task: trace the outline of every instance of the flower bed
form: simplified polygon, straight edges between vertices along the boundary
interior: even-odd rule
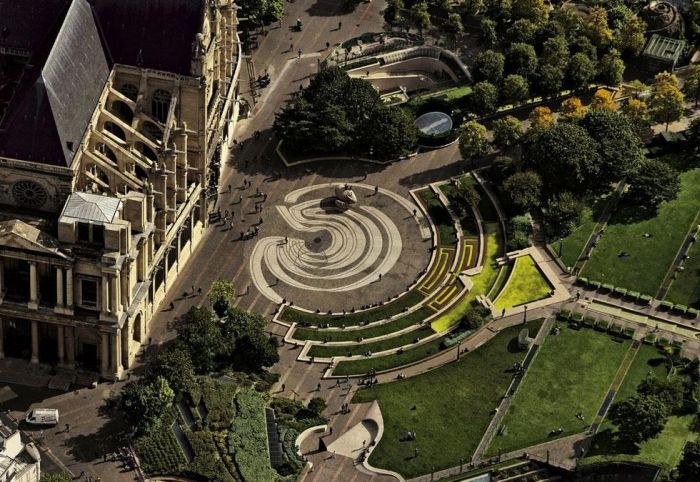
[[[239,472],[246,482],[262,482],[275,481],[279,475],[270,466],[268,447],[266,419],[264,414],[265,400],[263,396],[255,392],[249,391],[241,391],[236,397],[236,405],[238,413],[231,426],[228,441],[229,454],[233,456]]]

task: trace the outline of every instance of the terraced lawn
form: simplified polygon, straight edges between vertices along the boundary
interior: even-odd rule
[[[419,361],[436,354],[441,350],[440,345],[442,341],[443,337],[441,337],[408,349],[403,352],[379,357],[350,361],[343,361],[339,362],[332,374],[336,376],[355,375],[365,375],[372,369],[379,372],[392,369],[413,363]]]
[[[529,255],[516,258],[514,267],[509,279],[503,290],[494,301],[494,305],[497,310],[507,309],[545,298],[550,294],[552,287],[537,266],[533,258]]]
[[[396,471],[408,478],[457,465],[463,460],[468,460],[475,450],[493,415],[493,411],[511,382],[513,362],[522,360],[526,353],[518,349],[517,336],[523,326],[519,325],[505,330],[477,349],[464,355],[460,360],[415,377],[359,390],[353,399],[354,403],[378,400],[384,419],[385,431],[382,439],[370,458],[370,462],[375,466]],[[534,334],[541,326],[542,320],[534,320],[527,325]],[[409,430],[417,433],[417,441],[401,441]],[[413,457],[415,447],[419,447],[419,456]]]
[[[551,431],[560,428],[564,431],[556,437],[566,436],[585,431],[594,418],[621,363],[630,345],[630,341],[618,342],[606,334],[589,329],[575,330],[563,325],[558,335],[549,334],[539,351],[514,397],[511,405],[502,422],[505,428],[501,435],[495,435],[486,454],[503,453],[541,443],[552,439]],[[586,417],[583,421],[575,417],[580,412]]]
[[[415,330],[399,335],[384,339],[379,341],[367,343],[358,343],[347,346],[339,346],[315,345],[309,350],[308,355],[314,357],[327,358],[335,356],[345,356],[362,355],[368,352],[377,353],[383,351],[401,347],[405,345],[409,345],[417,340],[421,340],[435,334],[430,326],[424,326]]]
[[[666,295],[665,299],[675,303],[693,307],[700,310],[700,247],[697,242],[688,252],[690,258],[685,261],[683,271],[677,273],[677,277],[672,283]]]
[[[295,339],[300,340],[327,341],[333,342],[348,341],[355,341],[361,338],[365,340],[401,330],[420,322],[432,315],[434,311],[428,308],[423,307],[406,315],[381,325],[361,329],[351,330],[300,328],[295,330],[293,335]]]
[[[590,279],[627,288],[654,296],[659,288],[700,208],[700,167],[681,173],[681,191],[676,199],[661,205],[656,216],[649,219],[640,219],[639,208],[621,205],[611,218],[605,232],[593,254],[584,267],[582,275]]]

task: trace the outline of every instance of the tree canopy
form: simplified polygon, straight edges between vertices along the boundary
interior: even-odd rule
[[[164,377],[157,377],[152,380],[141,380],[129,383],[124,386],[121,393],[121,407],[133,426],[141,433],[148,433],[161,426],[161,418],[174,399],[174,392]]]
[[[618,428],[619,437],[629,443],[636,444],[655,437],[663,430],[668,417],[668,409],[661,400],[653,396],[642,396],[638,395],[615,403],[610,407],[609,418]]]
[[[680,182],[678,172],[666,163],[656,159],[642,159],[638,168],[630,177],[628,181],[630,186],[626,194],[627,199],[633,204],[647,210],[654,211],[662,202],[671,200],[675,198],[680,190]]]
[[[464,159],[472,160],[478,157],[486,155],[489,149],[489,144],[486,136],[487,132],[486,127],[475,121],[468,121],[459,128],[459,146],[460,152]]]
[[[388,159],[407,155],[413,148],[417,138],[415,128],[396,107],[384,106],[379,95],[369,82],[362,79],[350,78],[345,71],[338,67],[331,67],[320,71],[298,98],[294,100],[277,113],[273,129],[284,139],[287,148],[298,152],[319,154],[340,153],[367,155],[372,151],[374,156]],[[388,136],[375,136],[368,142],[366,136],[369,128],[393,134]]]

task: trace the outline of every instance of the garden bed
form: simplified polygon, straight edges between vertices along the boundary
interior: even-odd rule
[[[368,352],[375,353],[401,347],[405,345],[409,345],[417,340],[421,340],[435,334],[430,326],[424,326],[415,330],[374,342],[364,343],[357,343],[345,346],[321,345],[315,345],[308,351],[307,355],[311,357],[326,358],[337,356],[345,356],[362,355]]]

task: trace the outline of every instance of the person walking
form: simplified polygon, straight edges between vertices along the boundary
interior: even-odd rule
[[[298,51],[298,58],[301,58],[302,52],[302,51],[300,48]]]
[[[339,21],[338,24],[338,29],[336,30],[341,30],[342,28],[342,21]]]

